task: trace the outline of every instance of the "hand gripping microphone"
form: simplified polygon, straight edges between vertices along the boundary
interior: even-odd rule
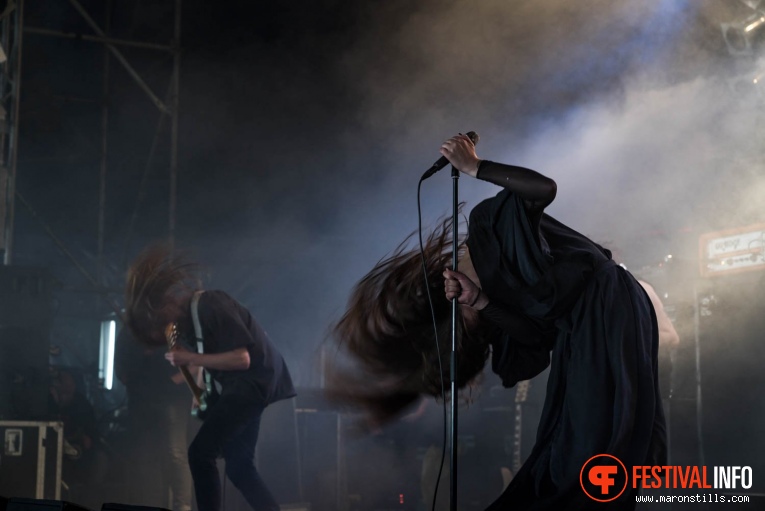
[[[420,180],[424,180],[430,177],[444,167],[449,164],[449,160],[445,156],[441,156],[423,175]],[[469,131],[466,135],[473,143],[475,145],[479,142],[479,138],[478,134],[473,131]]]

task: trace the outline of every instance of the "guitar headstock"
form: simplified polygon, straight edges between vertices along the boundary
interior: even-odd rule
[[[170,350],[174,349],[177,343],[178,339],[178,330],[176,322],[171,322],[166,325],[164,332],[167,343]]]

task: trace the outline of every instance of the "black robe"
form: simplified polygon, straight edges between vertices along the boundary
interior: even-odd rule
[[[508,387],[538,374],[551,364],[545,402],[533,451],[501,497],[487,509],[491,511],[602,509],[633,509],[636,492],[629,483],[622,496],[609,504],[598,504],[585,495],[580,485],[580,471],[587,460],[597,454],[609,454],[621,459],[631,476],[633,465],[663,465],[666,457],[666,433],[657,378],[658,331],[655,313],[645,292],[631,274],[613,262],[608,251],[546,214],[530,215],[521,197],[506,189],[493,198],[484,201],[471,211],[468,242],[471,258],[483,288],[493,306],[521,315],[538,326],[543,335],[533,340],[505,331],[493,342],[492,367]]]

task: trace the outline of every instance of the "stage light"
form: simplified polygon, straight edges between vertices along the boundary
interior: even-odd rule
[[[113,386],[114,368],[115,343],[116,335],[116,322],[112,319],[101,321],[100,347],[99,354],[99,379],[105,389],[111,390]]]
[[[728,87],[737,98],[744,101],[753,101],[757,104],[765,99],[765,95],[763,89],[765,85],[765,69],[744,74],[738,76],[727,80]]]
[[[754,38],[762,32],[762,27],[765,26],[765,13],[758,12],[739,22],[725,23],[721,23],[721,30],[729,52],[732,55],[751,55],[756,42],[759,42]]]

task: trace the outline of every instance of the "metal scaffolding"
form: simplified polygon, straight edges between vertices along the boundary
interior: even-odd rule
[[[110,62],[115,60],[122,66],[138,87],[156,107],[160,115],[141,186],[145,187],[146,177],[158,145],[159,133],[165,122],[170,122],[168,225],[168,240],[171,245],[175,241],[178,158],[178,127],[180,72],[180,47],[182,0],[166,0],[174,3],[173,39],[167,44],[163,44],[110,37],[111,0],[106,0],[103,24],[99,24],[78,0],[67,0],[71,6],[93,33],[75,33],[48,27],[24,26],[24,0],[9,0],[1,18],[0,42],[8,58],[2,64],[2,75],[0,79],[2,128],[0,162],[0,245],[5,266],[13,263],[14,211],[17,198],[39,220],[28,201],[21,196],[15,186],[18,157],[19,107],[21,94],[22,58],[23,40],[28,37],[48,37],[72,39],[104,45],[101,109],[98,220],[97,243],[98,275],[91,276],[47,225],[43,225],[56,244],[95,287],[100,287],[103,260],[107,198],[109,104]],[[146,49],[170,54],[172,58],[172,70],[165,98],[157,95],[123,53],[121,47]],[[128,239],[132,233],[143,193],[141,189],[131,223]]]
[[[0,78],[0,114],[2,125],[0,140],[0,217],[0,249],[3,253],[4,264],[10,264],[13,245],[13,232],[18,144],[19,110],[19,103],[21,87],[21,79],[23,16],[23,0],[11,0],[7,4],[2,16],[0,42],[3,51],[2,74]]]

